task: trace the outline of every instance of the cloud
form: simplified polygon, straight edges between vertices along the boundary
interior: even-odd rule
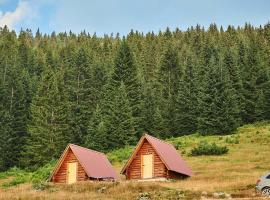
[[[27,20],[31,19],[32,15],[32,10],[30,5],[29,2],[25,1],[19,1],[17,6],[15,10],[12,12],[6,12],[4,13],[0,11],[0,27],[2,27],[6,25],[11,29],[18,24],[25,20]]]

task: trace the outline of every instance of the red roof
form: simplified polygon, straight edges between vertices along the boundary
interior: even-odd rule
[[[156,151],[157,153],[168,169],[169,170],[173,171],[190,176],[192,176],[192,171],[188,166],[186,163],[179,154],[173,145],[161,140],[146,134],[145,137],[148,141],[153,147]]]
[[[70,144],[70,147],[73,152],[80,163],[89,177],[98,178],[112,178],[116,179],[117,175],[111,164],[107,158],[105,154],[92,150],[82,147],[72,144]]]
[[[80,163],[88,177],[99,179],[100,178],[104,178],[104,179],[108,178],[117,179],[117,175],[111,164],[107,158],[106,155],[100,152],[85,148],[77,145],[71,144],[69,144],[62,155],[56,167],[50,177],[49,180],[51,180],[54,174],[57,172],[66,156],[66,152],[67,153],[69,148],[71,149],[78,161]]]
[[[147,134],[145,134],[141,139],[132,155],[122,170],[121,172],[122,174],[131,163],[135,154],[137,153],[138,149],[142,144],[145,138],[149,143],[150,143],[155,150],[156,152],[167,168],[167,169],[178,173],[187,175],[188,176],[192,176],[192,171],[188,166],[186,163],[179,154],[172,144],[170,144],[164,141],[154,137]]]

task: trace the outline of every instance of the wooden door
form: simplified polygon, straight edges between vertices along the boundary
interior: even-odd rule
[[[77,162],[71,162],[73,163],[68,163],[68,176],[67,183],[70,184],[75,183],[77,180]]]
[[[151,154],[147,155],[142,155],[142,177],[143,179],[152,178],[153,176],[153,155]]]

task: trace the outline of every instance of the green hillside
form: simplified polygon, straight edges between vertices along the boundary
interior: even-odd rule
[[[1,191],[0,199],[11,197],[13,192],[17,192],[18,196],[23,197],[20,199],[39,198],[53,199],[57,196],[60,195],[74,199],[79,199],[83,197],[109,199],[135,199],[141,195],[151,196],[151,199],[168,199],[166,198],[176,199],[184,196],[184,199],[195,199],[200,198],[202,192],[207,192],[207,196],[211,197],[216,192],[224,192],[232,195],[232,197],[250,197],[257,198],[258,194],[255,194],[254,188],[257,178],[266,172],[270,170],[270,150],[269,146],[270,140],[270,123],[257,123],[259,124],[246,125],[237,129],[236,134],[221,136],[201,136],[197,134],[168,139],[168,141],[175,145],[193,170],[194,176],[186,180],[168,182],[142,183],[136,183],[124,181],[122,176],[119,183],[79,183],[72,186],[57,185],[53,185],[40,182],[50,170],[53,164],[45,166],[36,172],[28,173],[18,169],[0,174]],[[206,141],[209,143],[215,143],[219,146],[226,146],[229,150],[227,154],[216,156],[190,156],[191,150],[199,144]],[[113,163],[114,167],[119,171],[132,151],[133,147],[127,147],[125,148],[113,151],[107,154],[109,158]],[[102,187],[105,187],[104,191],[100,192]]]

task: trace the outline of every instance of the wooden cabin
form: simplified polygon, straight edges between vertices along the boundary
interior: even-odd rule
[[[192,175],[192,171],[178,153],[174,146],[166,142],[146,134],[141,137],[141,138],[129,159],[126,163],[121,171],[121,174],[124,174],[128,180],[137,179],[180,179],[188,177]]]
[[[92,150],[72,144],[69,144],[64,151],[52,173],[49,179],[49,181],[57,183],[66,183],[71,184],[79,181],[94,180],[115,180],[117,176],[115,171],[107,158],[105,154]]]

